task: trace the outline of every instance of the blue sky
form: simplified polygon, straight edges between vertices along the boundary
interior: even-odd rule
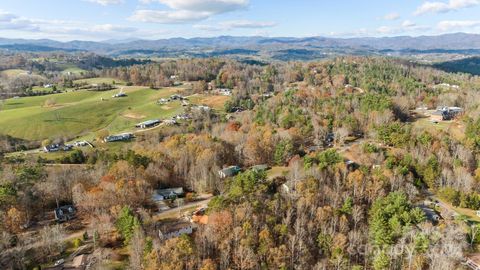
[[[65,41],[70,40],[97,40],[138,38],[151,39],[178,37],[206,37],[223,35],[250,36],[254,35],[303,37],[311,36],[355,37],[364,36],[433,35],[456,32],[480,33],[480,0],[372,0],[368,1],[350,0],[167,0],[0,0],[0,37],[15,38],[48,38]]]

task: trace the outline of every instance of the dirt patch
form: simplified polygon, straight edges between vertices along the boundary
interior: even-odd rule
[[[166,106],[161,106],[161,109],[165,110],[169,110],[173,108],[169,106],[164,105]]]
[[[146,116],[141,114],[129,112],[130,113],[126,113],[122,115],[123,117],[133,119],[142,119],[146,117]]]
[[[45,104],[41,107],[43,108],[56,109],[64,107],[66,105],[60,104]]]

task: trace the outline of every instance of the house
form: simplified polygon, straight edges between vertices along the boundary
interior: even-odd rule
[[[177,115],[173,117],[173,120],[186,120],[191,119],[191,116],[187,114],[179,114],[181,115]]]
[[[186,100],[188,99],[180,95],[176,94],[173,95],[169,98],[172,100],[176,100],[183,101],[181,100]]]
[[[232,95],[232,91],[231,89],[223,88],[218,88],[220,89],[216,89],[216,92],[220,95],[226,96],[230,96]]]
[[[158,100],[157,103],[157,104],[161,104],[161,105],[169,103],[171,100],[169,99],[162,98]]]
[[[231,110],[232,113],[239,113],[245,111],[245,109],[241,107],[233,107]]]
[[[62,222],[70,220],[75,218],[76,214],[76,210],[74,206],[70,205],[65,205],[67,206],[62,206],[55,209],[54,212],[55,220],[58,222]]]
[[[185,192],[183,188],[181,187],[177,188],[174,188],[160,189],[156,191],[156,199],[160,200],[175,199],[179,197],[183,197],[185,196]]]
[[[44,146],[43,150],[45,153],[56,152],[60,151],[61,147],[60,144],[54,144],[50,145]]]
[[[76,141],[75,143],[74,141],[74,146],[77,147],[82,147],[89,146],[93,147],[94,146],[89,143],[90,142],[84,141]]]
[[[454,119],[463,113],[463,109],[458,107],[440,107],[435,111],[430,114],[430,119],[433,123],[434,122],[446,121]]]
[[[151,128],[160,125],[161,121],[157,119],[153,120],[150,120],[140,123],[135,126],[137,128],[145,129],[147,128]]]
[[[192,107],[192,109],[203,112],[207,112],[211,111],[211,108],[209,106],[201,105],[197,105],[199,106]]]
[[[164,225],[162,226],[156,226],[158,227],[162,227],[158,229],[158,234],[161,241],[163,241],[174,238],[180,237],[180,236],[185,234],[189,235],[193,233],[193,232],[197,227],[195,224],[183,222],[176,222],[178,223]]]
[[[351,160],[345,160],[345,164],[347,169],[352,170],[354,170],[358,168],[359,166],[358,164]]]
[[[48,145],[43,148],[43,150],[46,154],[47,153],[62,151],[70,151],[74,146],[75,145],[65,144],[67,145],[55,144],[51,144],[53,145]]]
[[[134,136],[133,134],[129,133],[123,133],[125,134],[113,135],[109,136],[104,139],[104,142],[109,142],[126,141],[131,140]]]
[[[111,97],[116,98],[127,97],[127,94],[123,93],[119,93],[114,95]]]
[[[151,199],[155,204],[157,207],[158,211],[163,212],[161,211],[165,211],[171,209],[169,205],[166,203],[165,198],[164,196],[159,194],[156,192],[154,192],[154,193],[151,198]]]
[[[426,206],[422,205],[418,207],[424,212],[424,213],[428,221],[429,221],[432,223],[437,223],[439,222],[441,218],[440,217],[435,210],[432,209]]]
[[[218,173],[221,178],[225,178],[234,176],[238,174],[241,170],[242,169],[238,166],[230,166],[228,167],[223,169],[219,171],[218,172]]]
[[[433,87],[436,88],[449,88],[457,89],[461,88],[457,85],[453,85],[446,83],[443,83],[439,84]]]
[[[178,122],[174,119],[167,119],[169,120],[165,120],[162,122],[166,125],[171,125],[169,126],[173,125],[176,125],[177,123]]]

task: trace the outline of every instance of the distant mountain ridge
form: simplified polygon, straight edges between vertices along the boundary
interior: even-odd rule
[[[349,53],[399,51],[413,50],[418,51],[435,51],[442,50],[448,52],[459,50],[464,51],[472,51],[480,50],[480,34],[455,33],[436,36],[422,36],[414,37],[408,36],[386,37],[376,38],[372,37],[354,38],[308,37],[303,38],[285,37],[263,37],[259,36],[247,37],[223,36],[208,38],[176,38],[153,40],[128,39],[124,40],[109,40],[101,42],[87,41],[76,41],[63,42],[46,39],[37,40],[0,38],[0,48],[11,50],[30,51],[50,51],[54,50],[77,51],[86,51],[110,55],[120,55],[124,52],[156,52],[164,54],[171,54],[183,52],[191,52],[202,53],[220,50],[228,51],[235,50],[272,52],[298,49],[311,50],[313,54],[318,55],[318,51],[332,51]]]

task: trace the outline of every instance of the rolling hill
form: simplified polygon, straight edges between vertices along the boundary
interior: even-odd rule
[[[168,88],[160,90],[153,90],[143,87],[124,87],[128,97],[115,99],[111,97],[119,90],[100,92],[83,91],[69,92],[53,95],[8,99],[0,112],[0,133],[14,137],[29,140],[41,140],[49,138],[66,138],[70,139],[91,134],[101,129],[106,129],[112,132],[119,132],[131,129],[137,123],[152,118],[165,118],[174,116],[182,111],[182,107],[179,102],[164,106],[157,105],[156,101],[160,98],[169,96],[179,90],[178,88]]]

